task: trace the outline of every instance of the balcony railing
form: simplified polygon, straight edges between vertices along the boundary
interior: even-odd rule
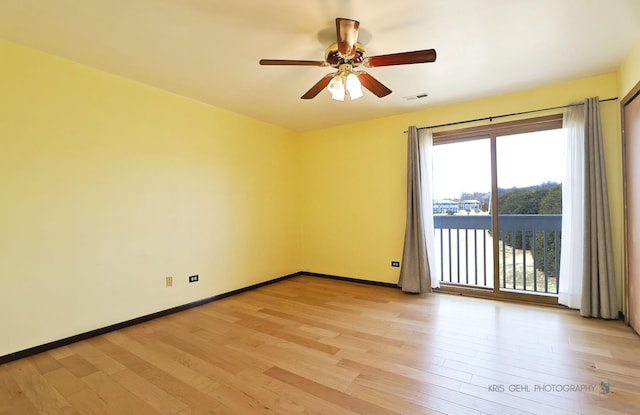
[[[498,239],[499,280],[500,289],[557,295],[558,291],[558,276],[560,253],[561,215],[498,215],[499,232]],[[494,266],[492,220],[491,215],[472,214],[468,215],[434,215],[436,250],[442,282],[489,288],[494,288],[493,270]]]

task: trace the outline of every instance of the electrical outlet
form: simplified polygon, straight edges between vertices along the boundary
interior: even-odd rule
[[[166,285],[167,289],[168,287],[172,287],[173,280],[171,276],[167,276],[166,279]]]
[[[391,261],[391,266],[394,267],[400,267],[400,262],[398,261]]]
[[[189,276],[189,283],[197,282],[199,280],[199,276],[196,274],[197,275],[193,275]]]

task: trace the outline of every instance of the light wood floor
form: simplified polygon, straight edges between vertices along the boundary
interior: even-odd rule
[[[621,322],[580,318],[577,312],[439,294],[415,296],[390,288],[301,276],[237,295],[193,309],[0,366],[0,414],[178,414],[421,414],[425,413],[466,414],[640,414],[640,337]]]

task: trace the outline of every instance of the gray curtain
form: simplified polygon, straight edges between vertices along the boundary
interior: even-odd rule
[[[613,260],[611,229],[606,176],[604,161],[600,115],[599,99],[595,97],[585,100],[585,174],[584,179],[585,199],[584,212],[585,216],[584,241],[584,270],[580,314],[589,317],[599,317],[607,319],[618,319],[618,311]]]
[[[407,205],[407,211],[405,235],[401,270],[398,284],[404,292],[416,293],[431,292],[431,274],[428,260],[423,211],[424,203],[422,192],[421,158],[418,131],[414,125],[408,128]]]

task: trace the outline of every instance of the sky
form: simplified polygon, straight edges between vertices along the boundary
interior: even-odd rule
[[[497,137],[497,154],[498,188],[526,187],[547,182],[561,182],[564,170],[563,155],[564,131],[560,129]],[[433,146],[433,164],[434,168],[433,187],[434,199],[457,199],[462,192],[489,192],[491,187],[490,158],[490,142],[488,138],[451,144]]]

